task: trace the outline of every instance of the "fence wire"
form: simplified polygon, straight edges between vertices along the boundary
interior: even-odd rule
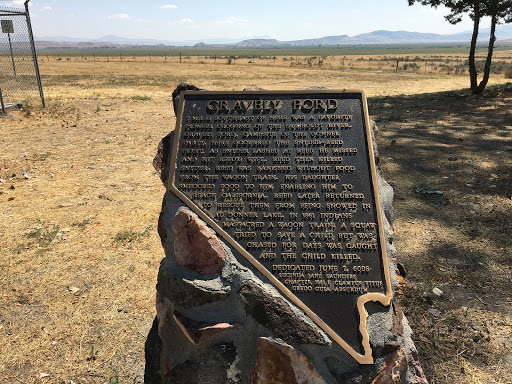
[[[34,102],[40,97],[44,106],[44,99],[38,75],[37,60],[33,46],[33,39],[31,31],[30,20],[27,10],[11,8],[0,5],[0,88],[2,92],[5,104],[13,103]]]

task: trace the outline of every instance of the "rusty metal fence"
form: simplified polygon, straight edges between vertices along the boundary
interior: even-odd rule
[[[25,9],[17,9],[3,6],[0,2],[0,97],[6,105],[33,101],[39,98],[44,108],[45,102],[36,53],[28,8],[28,0],[25,3]]]

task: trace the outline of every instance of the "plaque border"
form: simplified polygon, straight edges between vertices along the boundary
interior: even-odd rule
[[[380,200],[377,180],[377,176],[366,94],[364,90],[319,90],[305,89],[303,90],[296,90],[278,91],[274,90],[242,91],[182,91],[179,96],[179,103],[170,162],[168,182],[168,189],[172,192],[245,258],[276,287],[304,312],[354,359],[361,364],[373,364],[372,350],[369,341],[369,334],[366,327],[368,314],[364,305],[368,302],[379,302],[385,306],[389,306],[393,297],[390,277],[390,273]],[[366,134],[366,142],[368,150],[373,190],[377,214],[377,224],[379,236],[385,283],[385,294],[373,292],[362,295],[357,299],[357,306],[359,314],[359,331],[362,337],[361,343],[365,354],[360,354],[346,342],[299,299],[266,268],[260,263],[234,239],[217,224],[214,220],[195,204],[175,186],[175,175],[177,164],[177,156],[179,148],[179,139],[181,132],[183,110],[186,94],[197,94],[214,96],[229,95],[300,95],[309,94],[313,95],[332,94],[357,94],[362,102],[363,116]]]

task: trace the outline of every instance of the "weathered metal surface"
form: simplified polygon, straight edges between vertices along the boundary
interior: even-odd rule
[[[372,363],[364,304],[370,300],[389,305],[392,296],[366,100],[363,91],[306,91],[285,92],[269,91],[245,92],[182,92],[170,168],[169,188],[292,301],[308,314],[314,321],[360,363]]]

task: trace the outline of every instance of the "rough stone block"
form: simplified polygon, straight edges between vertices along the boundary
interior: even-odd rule
[[[364,306],[368,314],[367,325],[374,361],[373,365],[360,365],[297,307],[267,282],[266,278],[246,261],[236,250],[220,239],[209,226],[167,189],[157,227],[165,253],[158,276],[156,308],[157,316],[146,342],[145,384],[175,383],[180,384],[268,383],[313,384],[365,384],[402,383],[427,384],[412,339],[412,332],[396,298],[388,308],[372,302]],[[392,287],[395,295],[400,285],[396,275],[396,251],[392,243],[393,227],[393,189],[385,180],[381,171],[377,168],[378,179]],[[172,132],[162,140],[153,163],[165,186],[169,176],[169,159],[173,138]],[[193,85],[181,84],[173,93],[174,107],[176,112],[179,93],[184,90],[201,90]],[[374,151],[378,165],[378,153],[375,145]],[[372,131],[376,132],[377,128],[372,121]]]

